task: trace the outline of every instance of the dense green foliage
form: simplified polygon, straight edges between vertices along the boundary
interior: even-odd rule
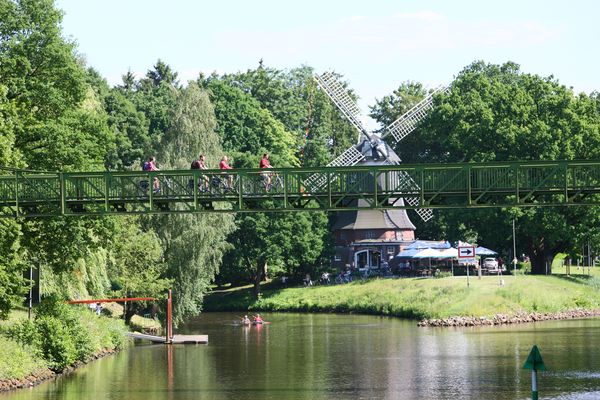
[[[576,94],[552,77],[545,78],[521,72],[518,65],[511,63],[497,65],[475,62],[460,73],[452,84],[450,92],[438,97],[438,105],[416,132],[399,143],[397,150],[404,162],[442,162],[597,159],[600,155],[600,114],[598,110],[597,95]],[[512,218],[516,219],[518,252],[531,255],[534,273],[545,273],[546,262],[551,265],[553,256],[559,252],[569,252],[574,257],[581,255],[581,247],[589,241],[595,249],[600,243],[596,234],[600,213],[596,207],[562,208],[494,209],[473,211],[451,210],[437,212],[433,223],[425,224],[416,219],[417,229],[421,237],[476,241],[485,246],[501,250],[508,256],[512,247]],[[392,96],[384,97],[372,110],[372,115],[383,123],[388,123],[426,94],[418,84],[403,84]]]
[[[119,349],[125,345],[125,328],[122,321],[103,317],[96,316],[93,312],[82,307],[77,308],[67,305],[53,298],[43,302],[36,310],[35,320],[22,319],[6,329],[4,335],[24,346],[28,346],[33,352],[33,359],[42,359],[53,371],[60,371],[78,361],[86,362],[95,354],[104,349]]]
[[[275,167],[323,166],[355,142],[358,134],[317,87],[309,65],[281,71],[259,63],[256,68],[232,74],[204,76],[181,84],[176,71],[160,58],[140,79],[128,70],[121,85],[111,87],[99,73],[84,64],[73,42],[64,38],[60,26],[62,15],[52,0],[0,0],[0,164],[4,167],[70,171],[138,169],[148,157],[156,156],[159,169],[186,168],[201,154],[205,154],[209,167],[215,168],[223,155],[229,155],[234,168],[257,167],[262,154],[268,152]],[[174,290],[176,319],[198,313],[211,283],[254,283],[254,296],[258,298],[261,280],[286,275],[296,279],[328,268],[332,248],[329,219],[324,213],[260,214],[181,215],[142,217],[93,217],[0,221],[0,319],[21,301],[29,283],[22,275],[31,265],[42,272],[41,294],[71,298],[137,296],[163,297],[167,287]],[[490,65],[478,61],[462,70],[448,92],[437,97],[438,106],[416,131],[399,144],[397,150],[404,162],[428,162],[598,158],[600,150],[600,94],[576,95],[555,80],[521,72],[516,64]],[[590,228],[598,225],[600,214],[596,208],[490,210],[437,212],[433,223],[417,221],[419,237],[469,240],[498,249],[511,248],[510,221],[516,217],[520,251],[531,255],[535,273],[558,251],[577,256],[584,242],[600,243],[600,234]],[[371,107],[371,115],[385,127],[427,94],[419,82],[407,82]],[[148,305],[140,303],[127,308],[126,319]],[[49,330],[60,329],[40,318],[40,325]],[[344,81],[351,97],[357,97]]]
[[[0,380],[11,379],[21,379],[31,374],[48,367],[43,359],[35,354],[31,345],[23,345],[7,337],[0,335]]]

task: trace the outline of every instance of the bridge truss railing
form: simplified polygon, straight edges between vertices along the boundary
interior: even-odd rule
[[[0,214],[5,217],[24,217],[66,215],[90,215],[128,213],[248,212],[257,211],[324,210],[341,210],[367,208],[441,208],[518,206],[597,205],[600,201],[600,161],[558,161],[554,162],[530,162],[404,165],[274,169],[270,170],[205,170],[98,172],[68,173],[45,173],[17,170],[0,172]],[[414,198],[416,206],[400,205],[399,198]],[[316,176],[326,185],[312,185]],[[271,182],[268,186],[265,174],[269,174]],[[407,185],[412,180],[419,185]]]

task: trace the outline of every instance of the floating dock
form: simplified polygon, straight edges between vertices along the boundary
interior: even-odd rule
[[[140,333],[128,332],[128,336],[135,339],[144,340],[148,340],[154,343],[169,344],[208,344],[208,335],[174,335],[169,342],[165,336],[158,336]]]

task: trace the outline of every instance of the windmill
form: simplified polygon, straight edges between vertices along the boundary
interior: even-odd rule
[[[437,88],[403,115],[383,129],[381,133],[367,131],[359,119],[360,111],[356,103],[351,99],[346,90],[330,71],[314,77],[320,87],[348,120],[359,131],[357,144],[350,147],[326,166],[352,166],[364,161],[369,165],[388,164],[399,164],[401,160],[393,149],[396,144],[414,131],[417,125],[433,107],[433,100],[435,95],[448,90],[448,87],[441,86]],[[412,192],[417,193],[419,189],[417,184],[407,172],[399,172],[397,179],[399,188],[408,193]],[[431,209],[418,208],[414,211],[426,222],[434,216]],[[414,208],[420,204],[417,196],[407,196],[403,199]],[[315,181],[314,183],[320,186],[325,183]],[[403,200],[399,198],[401,206]]]

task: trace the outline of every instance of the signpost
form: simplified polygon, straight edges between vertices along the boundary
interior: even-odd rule
[[[475,246],[459,246],[458,249],[458,258],[461,259],[474,259],[475,257]]]
[[[542,358],[537,345],[534,345],[522,369],[528,369],[532,371],[532,400],[538,400],[537,377],[537,371],[545,371],[546,369]]]
[[[467,278],[467,286],[470,286],[469,277],[469,262],[474,262],[475,260],[475,246],[469,245],[465,246],[458,246],[458,257],[459,261],[463,261],[467,262],[466,268]]]

